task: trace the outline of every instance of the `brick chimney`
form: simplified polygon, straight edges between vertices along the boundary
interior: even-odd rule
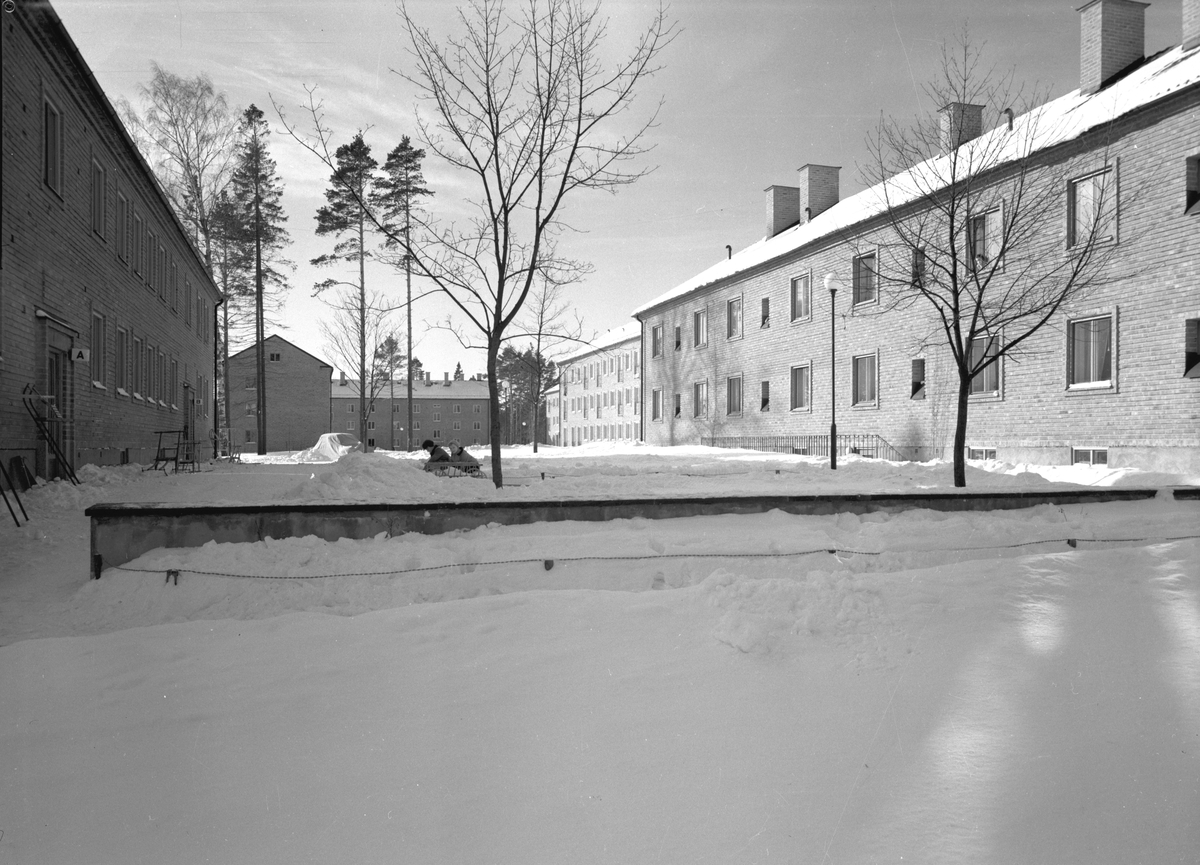
[[[983,131],[983,106],[969,103],[953,102],[939,109],[941,145],[944,154],[956,149],[961,145],[978,137]]]
[[[773,185],[766,188],[766,237],[770,238],[784,230],[796,224],[800,218],[799,198],[800,190],[795,187]]]
[[[1183,0],[1182,15],[1183,32],[1182,37],[1182,46],[1184,50],[1189,50],[1200,45],[1200,0]]]
[[[339,386],[344,387],[347,385],[347,379],[345,371],[340,371],[340,377]]]
[[[806,164],[799,169],[799,208],[800,220],[805,223],[837,203],[839,199],[839,177],[840,167],[812,164]]]
[[[1144,28],[1145,8],[1150,4],[1133,0],[1093,0],[1078,8],[1081,16],[1080,65],[1080,92],[1085,95],[1096,93],[1114,76],[1143,57],[1145,41]]]

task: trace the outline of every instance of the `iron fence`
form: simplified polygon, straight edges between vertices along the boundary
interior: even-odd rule
[[[830,435],[784,435],[780,436],[723,436],[701,437],[701,444],[709,447],[749,449],[767,452],[829,457]],[[857,454],[865,457],[899,461],[909,459],[902,452],[878,435],[870,434],[846,434],[835,437],[838,455]]]

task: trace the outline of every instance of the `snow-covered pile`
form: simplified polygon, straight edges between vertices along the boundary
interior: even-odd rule
[[[485,527],[440,535],[329,542],[306,538],[155,551],[88,581],[86,504],[105,501],[267,501],[287,491],[317,500],[491,489],[487,482],[430,478],[414,459],[352,454],[325,465],[262,462],[179,476],[128,469],[87,470],[83,487],[49,483],[25,495],[32,525],[0,531],[0,861],[27,862],[801,862],[1190,862],[1200,842],[1200,503],[1161,493],[1155,500],[986,512],[731,516]],[[573,495],[615,489],[667,487],[675,494],[749,492],[761,488],[946,489],[949,467],[850,461],[834,474],[808,461],[744,453],[656,452],[509,453],[506,468],[528,480],[498,495]],[[1140,472],[974,465],[969,484],[1046,489],[1056,471],[1068,482],[1148,485]]]

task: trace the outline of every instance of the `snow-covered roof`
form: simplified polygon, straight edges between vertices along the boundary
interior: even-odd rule
[[[487,399],[489,395],[487,381],[463,380],[452,380],[448,382],[434,379],[427,383],[419,380],[413,383],[413,400],[454,399]],[[359,394],[358,379],[347,379],[344,383],[336,379],[331,382],[331,398],[357,398]],[[398,378],[395,383],[395,395],[397,399],[405,399],[407,392],[407,381]],[[387,399],[392,391],[386,383],[375,399]]]
[[[1076,90],[1015,118],[1012,131],[1004,124],[959,147],[957,159],[975,159],[981,170],[989,170],[1022,157],[1077,138],[1091,130],[1105,125],[1135,110],[1200,83],[1200,49],[1175,47],[1157,55],[1109,86],[1089,95]],[[822,238],[846,230],[893,207],[913,201],[929,191],[932,179],[950,176],[944,162],[950,157],[939,156],[845,199],[808,221],[756,242],[632,311],[634,316],[795,251]]]
[[[634,321],[610,330],[598,337],[586,346],[565,356],[557,362],[561,365],[585,357],[615,346],[633,339],[640,339],[641,331],[641,325],[639,321]]]

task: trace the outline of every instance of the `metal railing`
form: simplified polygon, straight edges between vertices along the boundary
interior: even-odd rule
[[[830,436],[826,435],[742,436],[723,436],[701,437],[700,443],[704,446],[723,448],[737,448],[788,454],[795,454],[828,457]],[[852,454],[894,461],[904,461],[908,458],[883,438],[874,434],[839,434],[836,438],[837,454],[842,455]]]

